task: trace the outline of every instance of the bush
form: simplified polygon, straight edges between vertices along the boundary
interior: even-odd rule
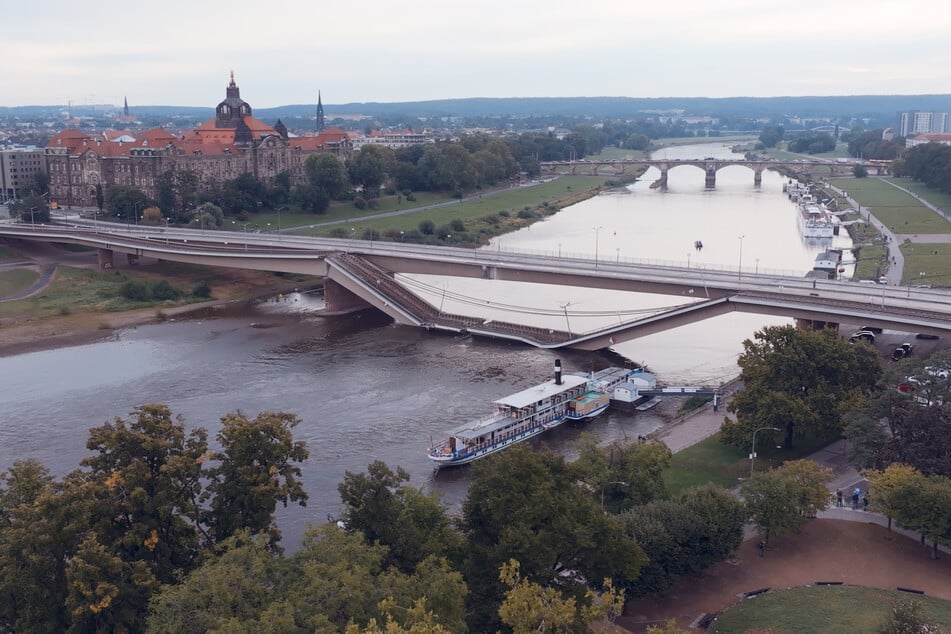
[[[363,210],[367,208],[367,200],[362,196],[355,196],[353,205],[357,208]]]
[[[501,210],[498,212],[498,216],[502,218],[506,218],[510,217],[510,212],[506,210]]]
[[[418,228],[419,232],[424,235],[433,235],[435,232],[435,223],[431,220],[424,220],[419,223]]]
[[[404,196],[407,201],[414,202],[417,200],[415,196],[411,193]]]
[[[181,292],[173,287],[165,280],[161,280],[152,287],[151,292],[152,298],[159,301],[172,300],[176,300],[181,296]]]
[[[124,298],[132,301],[147,302],[150,298],[150,294],[148,286],[144,282],[136,280],[129,280],[120,287],[119,293]]]
[[[453,231],[460,232],[464,232],[466,229],[464,222],[460,219],[454,219],[450,222],[450,226]]]
[[[411,195],[412,197],[412,190],[408,188],[404,188],[401,192],[404,197],[408,199]]]
[[[194,285],[192,289],[192,295],[196,297],[207,298],[211,297],[211,288],[206,280],[201,280]]]
[[[526,208],[519,211],[517,215],[519,219],[532,219],[537,217],[537,214],[530,209]]]

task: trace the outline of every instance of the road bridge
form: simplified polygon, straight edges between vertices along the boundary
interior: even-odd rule
[[[796,318],[803,325],[858,323],[909,332],[951,335],[951,293],[942,290],[767,275],[729,267],[689,267],[630,260],[608,261],[597,258],[563,258],[556,255],[359,240],[182,229],[108,228],[98,225],[60,227],[0,224],[0,236],[16,239],[81,244],[98,249],[103,265],[111,264],[114,252],[125,253],[130,263],[143,256],[213,266],[299,273],[324,277],[328,312],[339,314],[373,307],[404,325],[512,339],[543,348],[568,347],[591,350],[731,312],[744,312]],[[601,289],[638,293],[664,294],[679,297],[678,304],[645,316],[590,332],[561,331],[444,312],[417,295],[400,280],[409,275],[434,275]]]
[[[754,186],[761,185],[763,170],[783,167],[802,175],[811,174],[819,165],[827,170],[829,176],[851,176],[856,165],[864,166],[869,174],[881,176],[890,175],[891,165],[867,162],[845,162],[822,160],[760,160],[708,158],[704,159],[614,159],[610,160],[590,159],[540,162],[542,174],[576,174],[581,173],[597,176],[607,171],[616,176],[624,174],[627,167],[656,167],[661,173],[655,184],[662,191],[666,191],[669,171],[677,167],[690,166],[703,170],[705,175],[705,188],[716,188],[716,174],[722,168],[732,166],[743,166],[753,170]]]

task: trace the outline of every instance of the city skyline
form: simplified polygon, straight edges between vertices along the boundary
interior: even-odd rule
[[[217,102],[231,70],[249,100],[258,108],[315,103],[320,89],[326,104],[417,101],[474,97],[750,97],[951,93],[951,48],[944,37],[951,28],[951,14],[929,0],[913,0],[901,7],[901,21],[892,2],[844,0],[833,3],[803,0],[792,8],[747,0],[644,4],[607,0],[598,4],[506,2],[487,0],[469,9],[426,0],[314,6],[281,0],[264,5],[238,0],[222,5],[177,1],[143,4],[103,0],[84,12],[64,0],[20,4],[4,8],[0,106],[83,104],[144,105],[209,106]]]

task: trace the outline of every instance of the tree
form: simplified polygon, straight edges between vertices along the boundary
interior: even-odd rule
[[[156,226],[161,225],[164,220],[161,209],[156,206],[150,206],[143,210],[142,215],[142,223],[146,225]]]
[[[32,224],[43,223],[49,222],[50,218],[49,206],[46,199],[39,194],[32,191],[22,194],[18,200],[9,203],[8,207],[11,214],[19,218],[20,222],[28,222]]]
[[[852,465],[861,470],[874,467],[878,457],[888,441],[888,435],[885,428],[880,419],[870,415],[868,410],[857,410],[851,412],[847,412],[843,417],[844,426],[843,435],[848,442],[848,460]]]
[[[165,585],[152,598],[149,605],[148,632],[221,631],[224,624],[231,619],[246,623],[255,622],[268,607],[281,601],[287,580],[291,574],[291,562],[275,554],[264,535],[252,536],[245,529],[218,544],[203,564],[179,583]]]
[[[573,592],[585,587],[584,580],[610,578],[618,580],[634,579],[644,562],[642,551],[623,534],[621,527],[592,500],[589,488],[579,483],[579,471],[555,453],[534,451],[523,444],[514,446],[474,466],[474,478],[463,506],[462,528],[466,538],[466,577],[471,593],[469,627],[475,631],[494,631],[505,590],[497,578],[500,567],[510,559],[518,559],[523,576],[531,581],[566,592]]]
[[[300,422],[297,416],[282,412],[261,412],[252,420],[239,411],[228,415],[222,419],[217,438],[222,450],[212,458],[218,463],[209,470],[210,483],[208,487],[211,510],[207,516],[215,541],[221,541],[244,529],[257,533],[267,533],[272,547],[276,547],[281,535],[273,517],[278,502],[286,506],[292,501],[306,506],[307,495],[300,479],[302,470],[295,464],[305,461],[309,455],[305,441],[294,441],[292,431]]]
[[[316,189],[323,190],[331,199],[341,199],[350,189],[350,182],[346,167],[342,161],[333,154],[325,153],[311,154],[304,162],[304,171],[310,185]]]
[[[667,493],[662,474],[670,466],[671,452],[663,443],[624,443],[617,441],[605,447],[598,446],[596,438],[589,436],[582,440],[576,465],[582,472],[585,480],[599,504],[603,501],[605,509],[619,511],[645,504],[653,500],[667,498]]]
[[[754,339],[743,341],[744,351],[738,359],[744,388],[731,401],[728,410],[736,414],[736,421],[726,421],[721,430],[721,438],[729,444],[742,448],[748,447],[753,431],[762,427],[776,427],[785,430],[784,447],[792,448],[796,436],[834,436],[840,432],[842,416],[847,412],[865,407],[867,393],[874,387],[881,373],[881,364],[876,352],[867,346],[850,346],[832,330],[806,331],[790,326],[770,326],[754,334]]]
[[[190,568],[198,554],[199,540],[199,499],[202,490],[201,471],[207,449],[206,430],[196,429],[186,434],[184,420],[174,417],[167,406],[147,403],[134,409],[132,422],[117,417],[113,422],[91,429],[86,447],[94,454],[81,462],[87,470],[88,489],[85,493],[95,502],[91,527],[101,544],[126,562],[145,561],[156,578],[163,583],[171,581],[179,570]]]
[[[853,168],[853,173],[854,177],[859,178],[865,178],[868,176],[868,172],[867,168],[863,165],[855,165]]]
[[[687,490],[675,500],[669,501],[658,500],[630,510],[618,517],[627,535],[643,549],[649,562],[641,571],[637,578],[626,585],[630,593],[641,596],[653,593],[661,594],[670,589],[678,577],[697,574],[711,565],[732,557],[741,543],[746,516],[744,505],[727,491],[708,485]]]
[[[574,597],[565,597],[556,589],[542,586],[521,576],[519,561],[511,560],[501,566],[500,579],[508,588],[499,611],[502,621],[512,628],[513,634],[529,634],[534,632],[553,634],[575,632],[579,626],[587,631],[594,620],[607,617],[611,621],[620,614],[624,604],[624,593],[613,589],[610,579],[604,579],[605,590],[601,593],[586,590],[584,603],[579,604]]]
[[[887,529],[891,531],[893,518],[901,521],[908,512],[908,499],[917,496],[914,492],[921,484],[921,473],[909,466],[897,463],[889,466],[882,470],[870,470],[866,472],[870,497],[870,508],[874,511],[880,512],[888,518]]]
[[[99,183],[97,183],[95,189],[95,196],[96,206],[101,213],[103,210],[105,200],[102,185]]]
[[[133,186],[113,185],[108,189],[105,204],[106,209],[110,212],[124,217],[145,208],[149,204],[149,199],[143,191]]]
[[[459,535],[452,529],[449,520],[435,494],[428,494],[402,483],[409,481],[409,475],[399,467],[395,473],[380,460],[369,464],[366,474],[355,474],[347,471],[338,489],[346,510],[342,519],[348,530],[360,530],[370,543],[378,543],[388,546],[389,551],[386,563],[408,573],[413,572],[421,561],[432,555],[449,557],[458,560],[461,547]]]
[[[770,148],[775,147],[779,142],[783,140],[784,134],[784,129],[783,125],[770,124],[763,126],[759,139],[763,143],[765,147]]]
[[[379,188],[384,183],[390,169],[394,162],[392,150],[382,146],[369,144],[363,146],[348,163],[348,167],[351,181],[362,186],[365,197],[374,198],[379,197]]]
[[[808,460],[797,460],[784,463],[781,467],[756,474],[753,478],[744,481],[741,487],[741,494],[746,503],[749,516],[763,536],[764,542],[768,545],[771,536],[778,536],[796,530],[809,519],[828,506],[830,497],[825,483],[832,477],[832,470]]]
[[[197,223],[201,228],[208,227],[223,226],[224,218],[223,210],[213,203],[207,202],[195,209],[193,221]]]

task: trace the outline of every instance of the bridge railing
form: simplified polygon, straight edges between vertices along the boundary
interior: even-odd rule
[[[585,252],[575,252],[560,248],[556,250],[513,248],[496,243],[495,245],[478,249],[479,254],[498,253],[502,254],[552,257],[565,260],[575,260],[602,263],[606,266],[613,264],[628,264],[685,269],[723,273],[739,273],[739,265],[727,265],[705,262],[697,262],[694,258],[675,259],[626,257],[617,253],[601,253],[597,255]],[[743,273],[766,275],[781,277],[804,277],[812,268],[788,269],[762,266],[756,263],[748,266],[745,262],[742,268]]]

